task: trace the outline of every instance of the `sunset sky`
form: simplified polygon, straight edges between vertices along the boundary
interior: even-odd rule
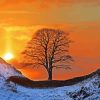
[[[75,42],[71,44],[70,49],[70,54],[74,57],[74,61],[72,65],[72,70],[65,71],[61,70],[55,71],[54,78],[57,79],[65,79],[81,75],[83,75],[96,70],[96,69],[100,68],[100,0],[0,0],[0,56],[2,57],[7,53],[13,53],[15,62],[19,62],[21,61],[20,56],[20,52],[24,50],[26,44],[31,38],[35,31],[41,28],[46,27],[62,29],[63,30],[70,33],[70,38]],[[24,69],[20,69],[25,75],[33,79],[44,79],[46,78],[46,74],[40,69],[31,70],[27,68],[22,68]],[[63,75],[62,72],[62,71],[63,71]]]

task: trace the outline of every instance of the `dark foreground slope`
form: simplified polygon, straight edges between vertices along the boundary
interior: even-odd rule
[[[7,81],[10,82],[10,81],[16,83],[14,84],[18,84],[22,86],[33,88],[48,88],[46,87],[50,88],[53,87],[51,88],[56,87],[68,86],[76,84],[85,80],[89,78],[91,78],[96,75],[100,76],[100,69],[98,69],[98,70],[88,75],[83,76],[74,78],[72,79],[67,80],[63,81],[58,80],[60,81],[55,80],[51,81],[33,81],[27,78],[23,77],[13,76],[9,77]]]

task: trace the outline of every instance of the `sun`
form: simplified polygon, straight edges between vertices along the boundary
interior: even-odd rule
[[[13,54],[11,53],[6,53],[3,58],[5,59],[3,60],[10,60],[14,58]]]

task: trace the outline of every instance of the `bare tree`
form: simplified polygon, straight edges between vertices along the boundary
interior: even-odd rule
[[[64,32],[64,31],[53,29],[43,28],[45,29],[41,29],[36,32],[31,40],[32,41],[29,41],[25,51],[22,54],[26,57],[24,58],[28,57],[27,61],[28,62],[24,64],[35,66],[33,67],[37,66],[41,66],[45,68],[47,70],[48,74],[48,80],[52,80],[52,72],[53,68],[62,68],[66,69],[70,68],[69,66],[69,62],[72,61],[72,57],[70,56],[68,52],[69,52],[69,45],[71,41],[68,36],[69,34]]]

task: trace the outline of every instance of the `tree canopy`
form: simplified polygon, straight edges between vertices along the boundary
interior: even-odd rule
[[[28,66],[32,65],[34,67],[38,67],[36,66],[40,67],[40,66],[45,68],[47,70],[48,74],[48,80],[52,80],[52,72],[53,68],[62,68],[66,69],[70,68],[69,63],[69,62],[73,60],[71,56],[69,54],[69,46],[71,42],[71,40],[69,38],[69,33],[65,33],[64,31],[56,29],[43,28],[43,29],[38,30],[33,36],[31,40],[28,43],[26,49],[21,53],[23,54],[25,58],[25,62],[24,64]]]

